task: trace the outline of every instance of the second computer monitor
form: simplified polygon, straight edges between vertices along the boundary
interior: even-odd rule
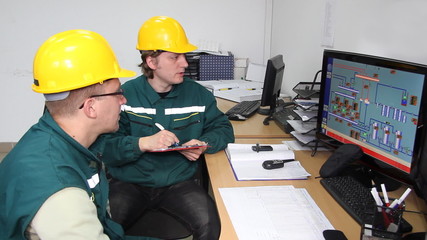
[[[283,55],[276,55],[268,60],[266,70],[264,82],[261,102],[261,106],[269,106],[269,109],[260,109],[259,113],[266,115],[271,115],[276,107],[278,97],[279,99],[282,84],[285,65],[283,59]]]

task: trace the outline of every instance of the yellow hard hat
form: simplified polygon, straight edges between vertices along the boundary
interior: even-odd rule
[[[100,34],[86,30],[68,30],[54,35],[44,42],[37,52],[34,59],[33,68],[34,83],[32,86],[33,91],[46,94],[65,92],[76,89],[99,83],[111,78],[130,77],[134,76],[136,73],[132,71],[120,68],[114,52],[106,40]]]
[[[141,27],[138,34],[138,40],[136,48],[139,50],[162,50],[170,52],[179,53],[184,53],[193,51],[198,48],[190,43],[189,43],[184,30],[180,24],[174,19],[170,17],[162,16],[157,16],[151,18],[144,23]]]

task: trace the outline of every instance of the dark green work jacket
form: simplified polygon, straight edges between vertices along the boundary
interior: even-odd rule
[[[213,153],[226,148],[228,143],[234,142],[234,136],[232,126],[226,116],[217,107],[215,97],[201,85],[190,79],[185,78],[183,83],[174,86],[170,93],[162,99],[154,90],[148,82],[144,75],[122,84],[127,102],[121,115],[119,132],[112,134],[107,134],[101,137],[94,150],[103,153],[103,160],[112,176],[122,181],[131,182],[150,187],[159,187],[168,186],[191,178],[195,173],[197,166],[197,161],[190,161],[178,152],[167,152],[163,153],[141,152],[138,145],[139,137],[150,136],[161,130],[154,124],[159,122],[165,129],[174,133],[182,144],[192,139],[196,139],[206,142],[210,145],[206,152]]]
[[[97,215],[104,228],[104,232],[112,239],[125,239],[121,226],[111,220],[107,214],[108,184],[101,163],[98,158],[63,131],[52,118],[47,110],[36,125],[32,126],[0,164],[0,239],[25,239],[25,230],[41,206],[50,196],[64,188],[75,187],[85,190],[88,196],[92,198],[97,209]],[[88,182],[93,177],[99,175],[99,182],[90,186]]]

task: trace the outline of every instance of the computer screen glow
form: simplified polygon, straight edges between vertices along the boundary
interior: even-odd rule
[[[414,153],[415,142],[419,120],[420,109],[425,78],[423,74],[377,65],[371,65],[363,61],[357,61],[328,57],[323,60],[327,62],[326,76],[324,79],[323,104],[321,129],[322,133],[343,143],[353,143],[361,146],[366,154],[405,172],[409,174]]]

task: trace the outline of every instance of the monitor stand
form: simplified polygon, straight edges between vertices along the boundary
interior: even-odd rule
[[[258,113],[262,115],[267,115],[269,116],[265,118],[263,122],[264,125],[269,125],[269,121],[274,119],[273,116],[273,115],[276,111],[280,111],[280,109],[284,109],[283,108],[294,104],[293,102],[287,103],[284,102],[283,99],[278,99],[280,100],[277,100],[268,107],[270,108],[264,108],[260,107],[257,112]]]
[[[273,120],[273,113],[275,112],[273,108],[273,110],[269,109],[262,109],[260,108],[257,112],[262,115],[268,115],[263,121],[263,125],[269,125],[269,121],[272,120]]]
[[[261,108],[261,107],[257,110],[257,114],[258,113],[262,115],[270,115],[270,108]]]

